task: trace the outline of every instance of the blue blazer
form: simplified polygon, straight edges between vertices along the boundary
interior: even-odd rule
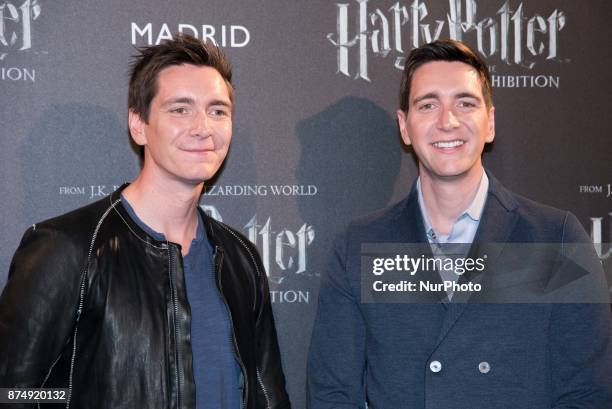
[[[433,298],[430,303],[406,304],[361,303],[361,243],[428,243],[414,185],[409,196],[393,207],[353,222],[336,244],[328,269],[322,277],[318,310],[314,326],[308,361],[307,397],[310,409],[366,408],[366,401],[370,409],[451,409],[584,408],[601,409],[612,408],[612,328],[609,304],[508,304],[442,303]],[[589,239],[579,222],[571,213],[545,206],[511,193],[489,174],[490,184],[486,202],[474,243],[588,243]],[[503,260],[504,250],[500,251],[490,263]],[[602,284],[600,290],[607,298],[607,289]],[[591,262],[599,263],[593,250]],[[600,270],[600,283],[606,282]]]

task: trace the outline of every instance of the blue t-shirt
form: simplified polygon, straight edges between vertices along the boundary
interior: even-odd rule
[[[198,224],[196,237],[192,242],[187,255],[183,257],[183,267],[188,301],[191,311],[191,338],[194,376],[196,388],[196,409],[239,409],[241,404],[240,369],[235,356],[228,310],[216,286],[213,262],[213,250],[207,238],[201,215],[198,211]],[[154,231],[139,219],[131,205],[122,197],[122,205],[134,221],[146,232],[158,241],[166,241],[163,234]]]

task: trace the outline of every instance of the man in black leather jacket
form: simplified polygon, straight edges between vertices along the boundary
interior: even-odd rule
[[[198,206],[204,183],[216,173],[227,153],[232,133],[232,91],[230,66],[216,46],[181,34],[173,40],[140,50],[132,66],[129,95],[129,129],[134,142],[142,147],[144,157],[143,168],[137,179],[100,201],[31,227],[26,232],[11,264],[8,281],[0,299],[0,388],[67,388],[63,408],[289,408],[265,272],[254,245],[231,228],[205,215]]]

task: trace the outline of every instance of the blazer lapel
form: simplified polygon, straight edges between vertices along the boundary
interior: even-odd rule
[[[518,217],[514,210],[517,205],[511,193],[502,186],[491,174],[487,172],[490,184],[486,202],[474,240],[467,257],[476,258],[486,252],[487,258],[486,266],[492,266],[502,250],[503,243],[507,242],[516,224]],[[456,293],[449,304],[436,345],[436,347],[440,344],[465,310],[468,304],[471,293]],[[459,283],[474,282],[480,282],[488,268],[478,274],[466,274],[460,278]],[[495,242],[495,246],[486,246]]]
[[[468,256],[472,258],[476,258],[486,256],[486,269],[482,272],[467,274],[463,278],[462,282],[471,282],[480,283],[485,277],[487,272],[492,272],[498,258],[507,242],[509,242],[519,217],[515,211],[517,204],[512,194],[496,179],[492,175],[488,174],[490,181],[490,187],[487,202],[484,209],[480,224],[475,237]],[[468,293],[466,300],[471,294]]]
[[[418,201],[418,193],[416,187],[416,183],[414,183],[405,206],[403,210],[400,214],[395,226],[390,226],[391,230],[395,231],[397,235],[393,240],[397,243],[406,243],[410,245],[414,244],[421,245],[417,248],[413,247],[409,249],[411,257],[417,258],[423,255],[426,257],[433,257],[425,231],[422,215]],[[423,293],[419,295],[418,303],[425,303],[436,304],[447,298],[446,292],[442,290],[437,292],[431,292]],[[437,272],[431,272],[430,277],[419,277],[435,284],[442,284],[442,280]]]
[[[407,243],[427,243],[426,233],[425,235],[424,225],[418,201],[418,195],[415,182],[407,199],[406,204],[403,210],[396,221],[396,226],[392,231],[396,234],[395,241]]]

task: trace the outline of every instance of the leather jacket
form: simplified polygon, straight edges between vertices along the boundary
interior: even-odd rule
[[[68,406],[65,401],[61,406],[75,408],[195,408],[195,395],[190,338],[191,315],[185,287],[180,246],[174,243],[157,241],[148,235],[130,218],[119,201],[122,188],[104,199],[56,218],[34,225],[26,231],[11,264],[7,283],[0,299],[0,387],[26,387],[67,388]],[[241,371],[242,408],[289,408],[265,272],[254,245],[233,229],[203,214],[208,238],[214,250],[214,267],[217,286],[227,307],[232,327],[232,340]]]

